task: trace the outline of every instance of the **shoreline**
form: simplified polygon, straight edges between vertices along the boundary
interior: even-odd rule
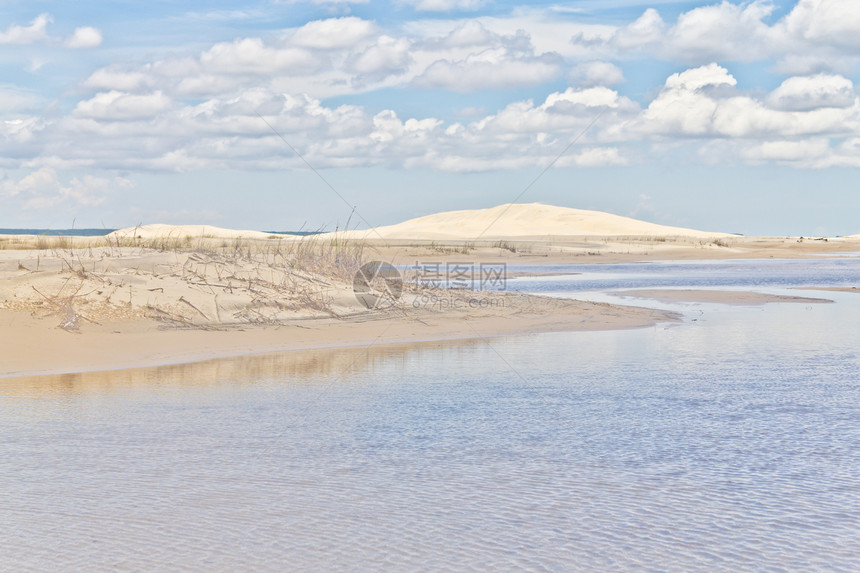
[[[273,353],[427,343],[458,340],[486,340],[501,336],[567,331],[593,331],[642,328],[680,321],[680,314],[655,309],[573,301],[560,301],[547,307],[536,308],[531,313],[516,308],[512,312],[470,316],[454,311],[416,313],[412,316],[359,317],[349,320],[327,319],[304,319],[281,325],[204,330],[192,328],[167,328],[151,321],[118,321],[87,325],[74,333],[55,326],[50,317],[39,318],[23,311],[0,311],[0,338],[7,340],[0,363],[0,380],[34,376],[72,374],[185,364],[223,358],[234,358]],[[515,295],[526,303],[545,302],[555,300],[527,295]]]
[[[761,293],[752,291],[691,288],[648,288],[616,291],[617,295],[634,299],[644,299],[653,300],[665,303],[711,303],[742,306],[747,305],[753,306],[774,303],[831,304],[833,300],[813,297],[778,295]]]
[[[566,238],[551,242],[540,240],[467,245],[456,242],[366,243],[257,239],[205,239],[151,244],[76,245],[0,250],[0,374],[0,378],[87,372],[170,365],[275,352],[476,339],[531,333],[639,328],[680,320],[677,313],[638,306],[594,303],[513,293],[419,288],[405,278],[402,295],[390,311],[371,310],[361,304],[354,291],[360,265],[375,260],[403,266],[438,261],[447,264],[499,264],[531,267],[526,273],[511,269],[509,277],[556,275],[547,265],[571,265],[573,275],[578,264],[740,259],[744,258],[822,258],[822,251],[839,257],[860,252],[860,241],[805,241],[740,237],[711,242],[683,241],[676,237],[622,241],[617,237]]]

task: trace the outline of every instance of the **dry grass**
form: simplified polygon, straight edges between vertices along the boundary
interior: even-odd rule
[[[249,239],[225,239],[210,237],[161,237],[149,239],[34,237],[27,247],[38,250],[17,269],[32,274],[34,281],[49,280],[50,276],[66,277],[59,284],[55,278],[50,288],[16,294],[16,304],[58,316],[61,329],[74,330],[83,321],[114,317],[150,317],[172,325],[214,328],[231,324],[279,324],[298,313],[337,317],[333,308],[334,294],[347,288],[363,261],[364,243],[307,236],[301,238]],[[170,253],[170,258],[159,257],[157,253]],[[169,264],[151,262],[169,260]]]

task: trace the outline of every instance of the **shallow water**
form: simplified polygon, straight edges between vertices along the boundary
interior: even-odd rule
[[[860,566],[860,316],[859,294],[789,291],[834,299],[833,305],[773,304],[757,307],[714,305],[660,305],[685,311],[687,322],[633,331],[543,334],[449,343],[285,354],[135,371],[3,380],[0,392],[0,570],[202,570],[611,570],[857,570]],[[837,283],[814,262],[807,265],[772,263],[777,280],[766,291],[804,283],[813,272]],[[593,270],[612,286],[664,284],[650,269],[601,268]],[[544,291],[574,296],[584,290],[578,279],[524,282],[553,284]],[[674,287],[700,280],[677,268]],[[737,287],[747,274],[733,266],[728,286]],[[858,280],[857,264],[846,270],[839,285]]]

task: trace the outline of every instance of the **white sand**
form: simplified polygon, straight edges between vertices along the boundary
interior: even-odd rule
[[[486,209],[443,212],[413,219],[395,225],[378,227],[374,230],[364,230],[339,233],[344,238],[442,240],[473,240],[479,237],[486,239],[492,238],[589,236],[670,237],[674,236],[704,238],[730,237],[728,234],[707,232],[685,228],[665,226],[602,212],[559,207],[537,203],[525,204],[506,204]]]
[[[106,236],[110,238],[130,238],[147,239],[167,237],[172,238],[194,237],[203,238],[240,238],[263,239],[270,238],[272,234],[259,231],[243,230],[235,230],[206,225],[179,225],[150,224],[134,227],[125,228],[113,232]]]

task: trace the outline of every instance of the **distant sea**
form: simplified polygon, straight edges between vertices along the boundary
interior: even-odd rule
[[[25,229],[12,229],[0,228],[0,235],[32,235],[55,236],[104,236],[116,230],[117,229]]]
[[[0,235],[31,235],[54,236],[104,236],[118,229],[104,229],[100,228],[96,229],[22,229],[0,228]],[[272,234],[304,236],[318,234],[320,233],[316,231],[263,231]]]

